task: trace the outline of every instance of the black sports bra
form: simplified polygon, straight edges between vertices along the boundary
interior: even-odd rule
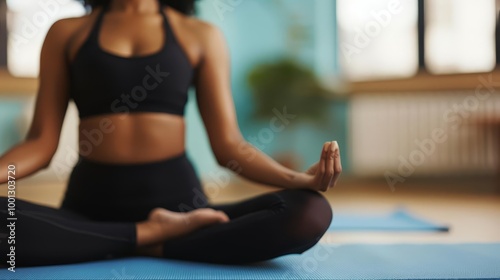
[[[164,43],[161,49],[155,53],[143,56],[125,57],[116,55],[102,49],[99,44],[99,35],[104,15],[110,7],[104,6],[96,21],[88,38],[79,50],[70,66],[70,98],[73,99],[78,108],[80,119],[97,115],[119,113],[148,112],[159,112],[179,115],[183,115],[188,97],[187,93],[191,84],[194,70],[182,48],[178,43],[161,5],[160,12],[164,21]]]

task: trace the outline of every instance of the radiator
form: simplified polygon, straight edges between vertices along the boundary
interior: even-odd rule
[[[404,177],[415,175],[427,176],[472,175],[487,175],[497,173],[498,165],[500,135],[491,123],[493,119],[500,121],[500,98],[498,91],[479,95],[476,91],[428,92],[415,93],[405,92],[383,93],[360,93],[353,96],[350,103],[350,126],[349,137],[352,171],[357,176],[373,176],[390,175]]]

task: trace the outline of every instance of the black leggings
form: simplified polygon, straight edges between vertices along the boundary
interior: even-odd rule
[[[194,170],[186,156],[182,155],[165,161],[144,164],[124,165],[111,165],[80,159],[72,172],[62,207],[55,209],[20,200],[16,200],[15,248],[16,266],[28,266],[72,263],[121,257],[134,255],[136,251],[136,222],[144,220],[153,208],[160,207],[179,212],[206,207],[224,211],[230,218],[230,222],[207,227],[185,236],[166,241],[163,246],[164,258],[217,263],[245,263],[262,261],[288,254],[301,253],[315,245],[327,229],[332,219],[332,212],[329,203],[317,192],[306,190],[285,190],[266,194],[241,202],[224,205],[210,205],[203,191]],[[7,242],[9,233],[5,225],[0,227],[0,252],[5,256],[12,245]],[[0,197],[0,220],[6,222],[8,215],[6,197]]]

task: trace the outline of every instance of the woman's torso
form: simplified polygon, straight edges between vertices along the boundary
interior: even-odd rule
[[[142,163],[160,160],[175,156],[184,152],[185,123],[182,114],[172,114],[145,110],[141,112],[126,113],[106,112],[87,116],[81,119],[79,127],[79,143],[81,156],[95,161],[111,163]],[[97,42],[101,52],[99,55],[110,56],[106,59],[109,64],[117,64],[117,69],[131,67],[144,58],[151,58],[170,40],[175,40],[177,46],[183,53],[185,61],[194,70],[200,59],[201,48],[196,35],[196,22],[192,19],[184,16],[169,8],[164,8],[163,11],[167,17],[171,29],[175,38],[165,38],[165,31],[162,23],[164,19],[160,13],[151,12],[143,15],[138,15],[133,13],[108,11],[103,15]],[[100,8],[88,16],[73,20],[71,28],[75,30],[67,47],[68,58],[70,66],[78,60],[83,47],[87,44],[101,12]],[[126,106],[130,104],[120,100],[120,104]],[[84,94],[93,95],[92,91]],[[128,79],[123,79],[125,85]],[[102,75],[106,79],[106,72]],[[156,65],[150,65],[153,69]],[[164,58],[160,56],[155,59]]]

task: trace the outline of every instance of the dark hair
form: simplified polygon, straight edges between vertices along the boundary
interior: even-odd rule
[[[163,5],[167,5],[172,8],[176,9],[178,11],[187,15],[189,15],[194,14],[195,10],[195,0],[159,0]],[[92,9],[96,7],[108,4],[111,0],[83,0],[84,4],[91,7]]]

